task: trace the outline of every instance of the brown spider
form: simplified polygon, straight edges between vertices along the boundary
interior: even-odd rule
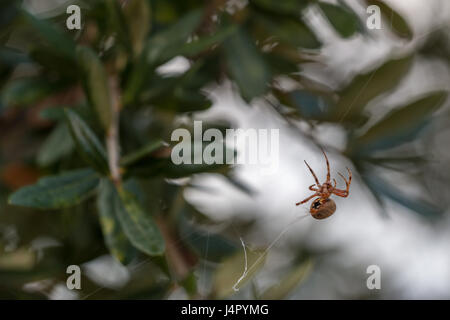
[[[323,150],[322,151],[326,159],[327,169],[327,175],[325,183],[320,184],[318,179],[314,172],[305,160],[305,163],[309,169],[315,180],[317,188],[313,185],[309,186],[309,190],[316,192],[307,198],[300,202],[296,203],[297,206],[301,204],[305,203],[314,197],[318,196],[318,198],[313,201],[310,208],[310,212],[313,217],[317,219],[324,219],[330,216],[335,212],[336,208],[335,202],[328,198],[333,194],[342,197],[347,197],[349,194],[349,189],[351,182],[352,178],[352,174],[349,168],[347,168],[349,175],[348,182],[346,179],[341,173],[338,173],[344,180],[346,184],[346,188],[347,189],[343,190],[336,188],[336,181],[337,180],[333,179],[334,185],[331,184],[330,177],[330,167],[329,162],[327,156]]]

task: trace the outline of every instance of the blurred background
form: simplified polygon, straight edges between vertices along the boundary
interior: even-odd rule
[[[238,0],[190,1],[136,0],[122,1],[0,1],[0,298],[13,299],[450,299],[450,219],[449,122],[450,3],[444,0],[384,1],[375,0],[307,1]],[[170,160],[171,132],[178,127],[192,130],[194,120],[202,120],[205,128],[279,129],[278,171],[262,175],[260,165],[173,165]],[[314,181],[303,161],[307,160],[322,182],[327,174],[321,147],[328,153],[332,175],[343,189],[344,183],[337,173],[352,169],[353,177],[349,198],[334,197],[338,209],[329,219],[316,220],[309,216],[309,204],[294,206],[312,193],[307,189]],[[69,290],[66,285],[68,265],[79,265],[82,271],[81,290]],[[66,8],[73,3],[81,7],[81,29],[68,30]],[[381,271],[381,289],[367,288],[368,266],[377,265]],[[381,29],[370,29],[366,21],[372,17],[371,4],[380,7]],[[136,225],[144,227],[141,239],[134,236]],[[117,174],[113,159],[116,149],[120,157]],[[134,210],[123,190],[133,195]],[[66,175],[80,168],[82,177]],[[110,138],[115,128],[119,138]],[[246,146],[237,145],[237,154]]]

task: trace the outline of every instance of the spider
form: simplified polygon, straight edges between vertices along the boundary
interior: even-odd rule
[[[318,179],[314,172],[311,168],[306,161],[304,161],[313,176],[315,180],[316,184],[309,186],[309,190],[314,191],[314,194],[305,199],[300,202],[296,203],[297,206],[304,203],[317,196],[319,196],[312,203],[310,208],[310,212],[312,216],[316,219],[324,219],[330,216],[334,213],[336,209],[336,205],[334,201],[329,197],[333,194],[342,197],[347,197],[349,194],[349,189],[351,182],[352,174],[349,168],[347,168],[349,175],[348,181],[341,173],[338,173],[344,180],[346,184],[346,188],[347,189],[343,190],[336,188],[336,181],[337,180],[333,179],[334,185],[331,184],[330,175],[330,167],[328,159],[326,154],[322,148],[322,151],[325,157],[327,168],[327,175],[325,183],[320,184]]]

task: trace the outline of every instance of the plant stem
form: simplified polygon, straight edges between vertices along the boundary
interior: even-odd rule
[[[106,141],[108,157],[108,162],[112,181],[116,186],[120,186],[121,182],[121,175],[119,166],[120,156],[119,126],[120,105],[119,103],[120,99],[119,88],[118,84],[117,77],[113,76],[109,80],[109,84],[111,95],[111,118],[110,125],[107,132]]]

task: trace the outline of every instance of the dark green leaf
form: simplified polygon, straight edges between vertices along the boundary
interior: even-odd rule
[[[297,90],[289,93],[289,102],[292,102],[288,105],[293,105],[299,112],[302,117],[309,119],[322,119],[329,111],[332,105],[331,99],[323,94],[314,92],[310,90]]]
[[[323,12],[330,23],[343,38],[347,38],[351,36],[357,32],[360,28],[360,23],[359,19],[354,12],[343,6],[339,6],[328,3],[323,2],[319,2],[319,7]]]
[[[128,28],[130,39],[133,49],[134,55],[140,54],[143,48],[144,41],[150,29],[151,23],[151,10],[149,2],[150,1],[136,0],[129,1],[124,9],[124,13]]]
[[[119,1],[113,0],[106,0],[105,2],[108,14],[108,22],[110,27],[115,33],[117,39],[124,45],[127,50],[131,51],[132,47],[131,42],[129,35],[128,26],[123,12]],[[145,0],[140,2],[146,2]]]
[[[362,175],[365,182],[374,193],[379,194],[391,199],[396,202],[413,211],[418,213],[423,216],[432,219],[441,216],[444,210],[424,200],[415,199],[415,197],[406,195],[397,188],[386,182],[382,179],[374,174],[366,170]]]
[[[277,0],[251,0],[251,3],[261,8],[270,12],[273,12],[281,14],[291,15],[299,17],[303,9],[308,5],[308,1],[296,0],[285,0],[281,1]]]
[[[246,34],[244,30],[235,33],[224,42],[224,49],[230,74],[238,86],[244,99],[249,101],[256,97],[263,95],[266,91],[271,79],[271,74],[269,69],[261,54],[251,38]]]
[[[115,198],[115,206],[117,209],[116,213],[123,229],[128,238],[136,248],[149,255],[161,255],[164,251],[164,240],[151,215],[144,211],[134,195],[125,190],[120,190],[119,193],[120,197]]]
[[[121,165],[123,166],[127,166],[132,164],[138,161],[164,146],[165,144],[162,140],[158,140],[149,143],[138,150],[121,158]]]
[[[138,62],[136,64],[133,69],[125,89],[123,99],[124,105],[127,105],[136,99],[139,92],[142,88],[149,74],[156,66],[165,62],[178,55],[190,36],[191,36],[201,21],[203,14],[201,10],[195,10],[188,13],[175,24],[151,37],[146,43]]]
[[[438,108],[442,106],[448,96],[447,92],[438,91],[393,111],[373,126],[364,134],[355,140],[354,152],[359,154],[362,153],[372,152],[377,150],[389,148],[414,140],[429,121],[431,116]]]
[[[91,104],[96,111],[102,125],[105,130],[108,130],[111,120],[111,100],[107,75],[102,63],[95,52],[86,47],[81,46],[77,48],[77,60],[80,66],[81,72],[83,77],[85,90],[87,91],[87,95]]]
[[[24,16],[33,29],[35,31],[51,46],[52,50],[69,59],[75,62],[75,44],[70,38],[65,35],[57,28],[47,21],[39,19],[34,16],[26,11],[22,11]]]
[[[79,115],[69,109],[65,109],[66,120],[70,129],[70,131],[80,154],[84,159],[88,163],[95,169],[103,174],[107,174],[109,170],[108,167],[106,152],[104,148],[94,133]]]
[[[120,225],[117,215],[118,210],[122,209],[116,205],[119,203],[116,200],[119,196],[113,184],[108,179],[103,179],[100,185],[98,198],[97,199],[97,206],[99,214],[100,223],[106,244],[110,252],[117,260],[126,265],[135,257],[136,253],[134,248],[128,240]]]
[[[60,123],[52,132],[47,138],[44,143],[39,152],[37,158],[37,163],[41,166],[47,166],[52,164],[73,151],[75,146],[72,139],[71,135],[66,123]]]
[[[355,77],[349,85],[339,92],[340,99],[331,113],[331,118],[340,121],[344,121],[355,116],[356,114],[360,114],[369,102],[380,94],[391,92],[402,80],[412,65],[412,55],[408,57],[396,60],[392,60],[384,64],[380,67],[367,73]]]
[[[231,35],[239,28],[235,25],[230,25],[220,29],[216,32],[210,35],[194,40],[191,42],[187,43],[182,47],[180,51],[180,55],[193,56],[198,54],[212,47],[221,43]]]
[[[9,198],[9,203],[15,205],[30,207],[38,209],[60,209],[76,205],[91,195],[93,191],[97,186],[99,182],[99,178],[93,170],[89,169],[81,169],[72,171],[56,176],[51,176],[40,179],[36,184],[24,187],[13,193]]]
[[[6,106],[27,106],[45,97],[53,91],[54,87],[48,82],[42,79],[36,78],[24,78],[22,79],[18,79],[7,84],[1,93],[1,102]]]
[[[317,49],[321,47],[321,43],[316,36],[304,22],[298,18],[283,17],[275,20],[272,16],[261,14],[256,15],[256,19],[259,23],[260,27],[266,29],[268,32],[267,36],[273,39],[274,42],[279,41],[289,46],[295,46],[308,49]]]

